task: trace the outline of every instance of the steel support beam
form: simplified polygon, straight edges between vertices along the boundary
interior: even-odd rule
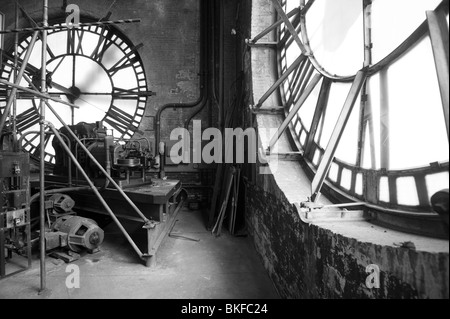
[[[35,32],[31,40],[26,52],[23,63],[17,75],[15,85],[19,85],[23,77],[28,62],[35,45],[36,41],[38,37],[38,32]],[[8,100],[7,104],[4,109],[4,112],[1,117],[0,122],[0,132],[2,132],[7,118],[9,117],[10,111],[15,99],[16,94],[18,89],[15,87],[13,87]],[[5,81],[0,79],[2,84],[6,84]],[[6,82],[10,84],[12,83]]]
[[[338,120],[327,147],[312,184],[312,195],[311,200],[315,202],[318,200],[320,192],[334,158],[338,146],[349,119],[358,96],[367,77],[366,70],[359,71],[356,76],[340,116]]]
[[[261,98],[255,107],[259,109],[262,105],[279,87],[296,69],[306,58],[304,55],[300,55],[292,64],[286,71],[272,86]]]
[[[277,132],[273,137],[270,142],[268,151],[272,150],[279,139],[288,127],[291,122],[300,109],[303,105],[309,96],[318,84],[322,77],[320,74],[316,74],[308,86],[305,91],[296,104],[290,112]]]
[[[426,12],[431,42],[433,51],[440,88],[442,103],[448,137],[450,140],[449,115],[449,38],[449,30],[447,25],[446,16],[443,11],[428,11]]]
[[[323,81],[319,97],[313,118],[309,134],[305,143],[305,157],[312,160],[312,154],[311,154],[313,147],[314,141],[319,127],[320,121],[325,110],[328,104],[330,92],[332,81],[325,77]]]
[[[254,44],[259,40],[272,31],[273,31],[278,27],[283,24],[284,20],[282,19],[280,20],[279,20],[267,28],[259,34],[252,39],[247,41],[248,44]],[[294,16],[300,12],[300,8],[296,8],[287,14],[288,19]]]
[[[295,28],[290,21],[284,10],[278,0],[272,0],[273,4],[274,4],[275,8],[285,24],[289,31],[301,50],[304,55],[309,55],[309,54],[302,42]]]

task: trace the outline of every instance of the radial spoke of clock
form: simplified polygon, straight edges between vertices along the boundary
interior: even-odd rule
[[[53,70],[52,72],[55,73],[59,68],[64,60],[65,60],[66,56],[65,54],[60,60],[57,65]],[[52,61],[49,61],[50,64]]]

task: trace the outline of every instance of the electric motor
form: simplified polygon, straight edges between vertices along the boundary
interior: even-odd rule
[[[65,216],[58,219],[52,226],[52,230],[59,232],[66,233],[68,236],[67,244],[70,249],[76,252],[81,252],[83,248],[93,251],[101,245],[104,239],[104,231],[99,227],[95,221],[90,219],[76,216]]]

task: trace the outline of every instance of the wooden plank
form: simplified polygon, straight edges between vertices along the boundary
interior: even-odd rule
[[[443,11],[428,11],[426,12],[430,36],[433,51],[436,67],[441,95],[443,109],[448,137],[450,141],[449,114],[449,37],[449,30],[447,25],[446,16]]]
[[[317,201],[322,187],[332,163],[341,138],[351,114],[357,98],[366,79],[367,74],[365,70],[360,70],[357,74],[346,101],[345,102],[343,109],[333,132],[329,142],[312,184],[312,199],[315,203]]]
[[[288,115],[276,134],[271,140],[269,146],[269,151],[273,148],[278,141],[289,125],[309,96],[318,84],[322,77],[320,74],[316,74],[301,97]]]

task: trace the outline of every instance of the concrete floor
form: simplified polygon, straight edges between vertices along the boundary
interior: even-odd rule
[[[66,271],[68,264],[49,258],[47,262],[47,290],[44,294],[38,295],[40,280],[39,260],[33,259],[33,267],[29,270],[0,281],[0,299],[171,299],[279,299],[278,295],[249,238],[231,236],[225,231],[218,239],[205,229],[200,212],[194,212],[184,208],[178,215],[176,223],[172,231],[172,235],[180,235],[199,240],[198,242],[177,238],[167,237],[160,247],[155,266],[147,269],[114,224],[105,227],[105,239],[100,252],[92,255],[87,254],[73,264],[78,265],[80,270],[80,289],[70,289],[66,288],[66,280],[71,273]]]

